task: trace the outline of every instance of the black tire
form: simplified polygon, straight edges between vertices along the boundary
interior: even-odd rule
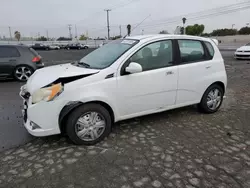
[[[84,49],[88,49],[87,45],[86,47],[85,45]]]
[[[70,139],[74,144],[81,145],[93,145],[101,141],[110,134],[112,125],[112,122],[111,117],[107,109],[102,106],[98,104],[92,103],[94,104],[89,104],[83,105],[77,108],[70,113],[67,119],[66,126],[66,132]],[[105,129],[101,135],[96,139],[91,141],[87,141],[80,138],[78,136],[76,132],[76,124],[79,118],[87,112],[96,112],[103,116],[103,120],[104,120],[106,124]]]
[[[48,49],[50,48],[46,48],[46,51],[50,50]]]
[[[28,80],[26,79],[21,79],[19,75],[18,73],[17,75],[17,71],[21,69],[21,70],[24,69],[26,70],[26,73],[29,78],[34,72],[34,69],[27,65],[20,65],[16,67],[15,68],[13,73],[13,77],[18,81],[21,82],[25,82]],[[30,73],[28,75],[28,71],[29,69]]]
[[[208,114],[217,112],[221,105],[223,101],[224,92],[223,88],[219,85],[218,84],[214,84],[210,86],[209,86],[203,95],[202,99],[200,103],[198,105],[199,110],[204,113],[208,113]],[[214,109],[209,108],[208,104],[207,103],[208,94],[212,91],[216,89],[218,89],[220,93],[220,98],[221,102],[220,102],[219,106],[218,106]]]

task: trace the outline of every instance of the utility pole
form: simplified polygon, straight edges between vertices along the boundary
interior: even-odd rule
[[[11,42],[12,40],[12,38],[11,27],[9,27],[9,33]]]
[[[232,24],[232,30],[234,28],[235,24]]]
[[[121,24],[119,27],[120,32],[120,36],[122,36],[121,28]]]
[[[77,40],[77,27],[75,23],[75,37]]]
[[[47,42],[49,39],[49,37],[48,30],[46,30]]]
[[[69,38],[73,39],[72,38],[72,32],[71,34],[72,25],[70,24],[68,24],[69,34]]]
[[[107,21],[108,35],[108,41],[110,38],[110,31],[109,18],[109,11],[111,11],[111,9],[105,9],[104,11],[108,12],[107,13]]]

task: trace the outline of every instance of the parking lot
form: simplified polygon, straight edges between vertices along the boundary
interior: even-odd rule
[[[22,102],[18,95],[19,89],[22,84],[14,81],[0,81],[0,87],[0,142],[1,146],[0,161],[0,187],[23,187],[63,187],[74,188],[87,187],[124,188],[141,187],[145,188],[150,187],[185,187],[190,188],[194,187],[243,188],[250,188],[250,75],[250,66],[249,61],[235,61],[232,57],[232,51],[223,51],[228,77],[228,87],[223,105],[217,113],[209,115],[201,114],[193,106],[125,121],[116,124],[110,136],[104,141],[94,146],[76,146],[71,144],[66,137],[56,136],[41,138],[34,138],[28,135],[22,124],[21,108]],[[40,52],[44,60],[46,66],[78,60],[92,49],[72,51],[65,50]]]

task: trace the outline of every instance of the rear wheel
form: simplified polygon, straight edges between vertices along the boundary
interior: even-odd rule
[[[221,86],[217,84],[213,84],[206,90],[203,96],[201,101],[198,106],[201,111],[205,113],[213,113],[217,111],[220,107],[223,101],[224,92]]]
[[[23,82],[27,81],[29,77],[33,74],[34,70],[30,67],[26,65],[23,65],[16,67],[14,71],[14,78],[19,81]]]
[[[111,127],[112,123],[111,117],[108,111],[102,106],[98,104],[87,104],[79,107],[74,110],[69,116],[67,120],[66,127],[66,132],[69,137],[75,144],[82,145],[82,144],[87,145],[93,145],[99,142],[109,135],[111,131]]]

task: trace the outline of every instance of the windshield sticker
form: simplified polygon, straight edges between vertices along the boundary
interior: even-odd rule
[[[128,44],[131,45],[137,41],[131,40],[124,40],[120,43],[124,44]]]

